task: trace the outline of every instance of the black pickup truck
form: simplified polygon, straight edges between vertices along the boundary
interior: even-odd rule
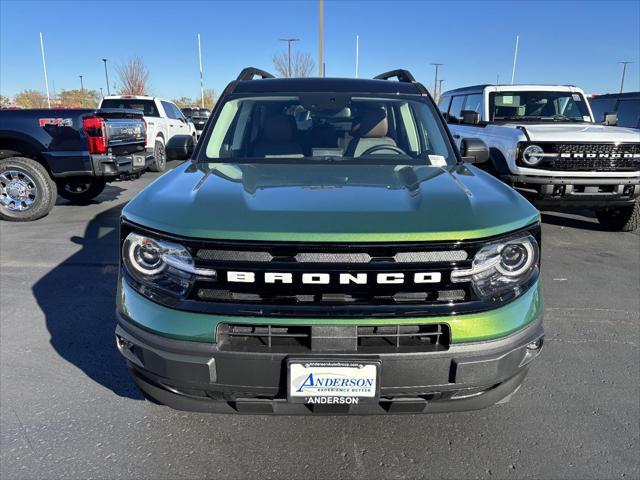
[[[0,110],[0,219],[14,221],[30,221],[47,215],[55,203],[57,194],[74,203],[86,203],[100,194],[107,183],[114,180],[137,178],[152,160],[145,152],[146,126],[141,112],[135,110],[113,109],[34,109],[30,110]]]

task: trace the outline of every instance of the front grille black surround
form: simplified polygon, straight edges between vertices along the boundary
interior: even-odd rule
[[[526,142],[519,145],[517,155],[517,162],[519,166],[544,170],[573,172],[574,171],[593,171],[610,172],[614,171],[627,172],[640,171],[640,143],[575,143],[565,142],[561,143],[543,142]],[[545,154],[554,154],[558,156],[545,158],[542,162],[534,166],[525,164],[522,159],[522,154],[525,148],[533,144],[538,145],[543,149]]]
[[[313,243],[234,241],[219,241],[189,238],[163,233],[139,226],[125,220],[121,225],[121,247],[125,237],[132,231],[180,243],[190,250],[197,267],[219,270],[217,279],[197,278],[185,298],[179,298],[139,285],[123,266],[122,273],[127,282],[152,301],[173,309],[217,315],[238,316],[317,318],[376,318],[441,316],[484,311],[494,309],[515,299],[519,295],[512,293],[486,300],[478,298],[470,283],[452,283],[450,277],[451,270],[470,268],[475,253],[487,243],[522,233],[531,233],[540,244],[540,225],[536,224],[507,234],[475,240],[451,242],[365,243]],[[341,273],[367,273],[371,275],[388,272],[401,272],[410,276],[416,272],[439,272],[442,277],[441,283],[410,286],[406,284],[376,285],[340,285],[336,282],[326,285],[293,286],[289,284],[261,285],[254,283],[227,283],[226,270],[260,272],[290,272],[295,275],[306,273],[327,273],[334,275]],[[368,263],[340,263],[300,262],[295,258],[299,253],[322,254],[366,254],[371,257]],[[211,251],[244,252],[260,261],[246,261],[246,255],[240,255],[232,260],[211,260]],[[517,294],[522,293],[537,281],[537,273]],[[441,261],[407,262],[411,259],[447,259]],[[419,252],[419,255],[396,255],[407,252]],[[267,251],[272,260],[265,255],[255,254]],[[199,251],[206,251],[206,255],[199,255]],[[424,252],[435,252],[435,256]],[[362,255],[352,257],[361,259]]]

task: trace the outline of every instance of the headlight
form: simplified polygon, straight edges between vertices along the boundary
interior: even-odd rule
[[[540,163],[545,157],[539,155],[544,153],[543,148],[537,145],[528,145],[524,150],[522,154],[522,159],[524,163],[530,166],[534,166]]]
[[[539,253],[539,245],[533,236],[529,234],[519,236],[488,244],[481,248],[475,255],[471,269],[454,271],[451,276],[452,282],[471,282],[474,290],[481,299],[488,299],[498,297],[508,293],[520,294],[527,288],[532,277],[538,273]]]
[[[217,271],[213,270],[196,268],[191,255],[185,247],[177,243],[158,239],[132,232],[128,234],[123,243],[122,252],[123,262],[129,274],[143,286],[180,296],[185,296],[197,276],[215,277]]]

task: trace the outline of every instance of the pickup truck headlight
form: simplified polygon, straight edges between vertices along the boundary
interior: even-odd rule
[[[122,248],[122,258],[124,266],[133,279],[138,282],[141,286],[177,296],[185,296],[197,276],[215,277],[217,271],[213,270],[196,268],[190,252],[180,244],[131,232],[124,240]]]
[[[454,271],[451,276],[452,282],[471,282],[474,290],[479,297],[486,300],[504,295],[508,293],[513,293],[517,296],[527,288],[533,276],[537,275],[539,266],[539,247],[535,238],[529,233],[487,244],[480,249],[474,257],[471,269]]]
[[[543,156],[539,155],[544,153],[543,148],[537,145],[533,144],[528,146],[523,150],[522,155],[522,160],[526,165],[530,166],[534,166],[539,164],[544,158]]]

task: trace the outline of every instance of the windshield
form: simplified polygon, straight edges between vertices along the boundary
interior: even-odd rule
[[[153,100],[129,99],[104,99],[101,104],[101,108],[109,108],[132,109],[143,111],[144,116],[153,117],[159,117],[159,113]]]
[[[311,93],[297,96],[268,96],[233,98],[225,102],[215,121],[215,127],[206,142],[206,159],[223,159],[230,164],[235,159],[288,159],[293,162],[317,162],[358,161],[364,163],[394,163],[443,166],[456,163],[457,160],[442,126],[435,116],[433,106],[419,98],[352,96],[348,94]]]
[[[506,120],[531,121],[541,120],[554,121],[590,122],[591,118],[585,100],[581,94],[569,92],[535,91],[518,91],[514,92],[490,92],[490,109],[491,119],[495,121]]]
[[[210,110],[202,108],[197,108],[187,107],[182,109],[182,113],[187,117],[201,117],[206,118],[210,116]]]

